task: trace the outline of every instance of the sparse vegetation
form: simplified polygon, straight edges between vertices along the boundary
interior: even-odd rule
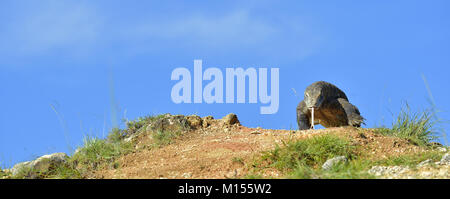
[[[367,158],[366,154],[362,154],[358,147],[354,146],[348,141],[335,135],[325,134],[325,135],[297,141],[289,141],[281,146],[277,146],[274,150],[264,152],[261,158],[253,163],[253,171],[244,178],[264,178],[260,174],[264,169],[275,168],[279,170],[285,176],[279,176],[283,178],[310,179],[368,179],[377,178],[373,175],[368,173],[368,170],[374,166],[407,166],[414,169],[420,162],[430,159],[433,162],[437,162],[442,158],[443,152],[432,150],[426,150],[422,152],[411,153],[395,156],[391,156],[381,159],[371,159]],[[328,170],[321,169],[322,164],[328,159],[338,156],[345,156],[350,160],[345,163],[338,163]],[[360,135],[362,132],[358,132]]]
[[[445,152],[437,148],[426,147],[434,137],[434,124],[428,113],[412,114],[408,107],[402,111],[391,129],[336,128],[322,132],[296,132],[279,130],[275,133],[271,130],[261,134],[251,134],[252,130],[245,127],[235,128],[236,132],[224,134],[222,122],[213,123],[213,128],[201,129],[188,138],[196,139],[195,143],[200,142],[208,144],[197,145],[190,143],[189,149],[182,145],[177,145],[176,149],[171,147],[159,149],[174,142],[181,135],[188,130],[192,130],[184,117],[179,115],[171,117],[154,116],[142,117],[134,121],[128,121],[126,129],[113,128],[105,139],[93,137],[86,137],[83,145],[63,164],[58,164],[43,172],[21,171],[15,178],[56,178],[60,179],[104,177],[111,174],[101,172],[117,169],[122,166],[129,168],[139,169],[142,164],[147,165],[147,161],[156,162],[163,158],[172,164],[178,164],[182,162],[177,168],[194,169],[199,165],[199,170],[210,174],[220,168],[211,169],[209,163],[212,158],[223,159],[215,163],[229,169],[226,165],[230,165],[249,168],[240,168],[234,171],[230,178],[285,178],[318,179],[365,179],[377,177],[367,172],[374,166],[407,166],[414,169],[421,162],[425,160],[436,162],[440,160]],[[248,142],[249,135],[259,147],[268,147],[258,150],[268,150],[255,157],[247,152],[255,149]],[[342,160],[322,168],[326,160],[345,155],[346,161]],[[142,153],[139,157],[146,157],[137,162],[134,155],[126,155],[131,152]],[[10,173],[5,173],[0,168],[0,178],[10,178]],[[279,143],[273,149],[273,139],[266,136],[271,134],[276,135],[275,142]],[[169,172],[163,175],[176,178],[181,176]],[[188,167],[183,160],[195,159],[195,161],[187,161]],[[202,158],[206,158],[206,162],[201,162]],[[206,151],[200,155],[198,151]],[[216,146],[215,142],[223,144]],[[183,155],[177,155],[181,150]],[[177,154],[167,156],[165,154]],[[164,174],[158,174],[158,178]]]
[[[233,157],[232,160],[233,163],[236,163],[244,165],[245,163],[244,164],[244,159],[240,157]]]
[[[430,150],[431,151],[426,151],[421,153],[407,154],[398,156],[390,157],[389,157],[385,159],[374,162],[374,164],[378,165],[391,166],[396,166],[401,165],[405,166],[414,167],[421,162],[429,159],[433,161],[434,162],[439,161],[442,157],[443,153],[442,152]]]
[[[121,155],[125,154],[131,151],[132,144],[123,142],[122,140],[116,139],[106,139],[92,138],[88,136],[84,141],[84,146],[78,150],[75,154],[68,158],[66,163],[57,166],[57,167],[49,169],[49,172],[39,174],[38,178],[48,178],[65,179],[84,178],[88,176],[90,172],[97,169],[101,169],[108,166],[117,167],[115,164],[115,159]],[[113,129],[107,138],[115,137],[119,131]],[[21,171],[21,173],[27,174],[35,172]],[[22,178],[27,175],[19,175],[15,178]]]
[[[351,159],[356,155],[355,147],[351,145],[348,141],[335,135],[325,134],[325,135],[314,137],[313,138],[295,141],[291,141],[287,143],[283,143],[282,147],[278,146],[273,150],[265,153],[262,158],[264,161],[268,161],[270,165],[282,170],[294,170],[302,166],[317,167],[322,164],[328,159],[338,156],[345,156]]]
[[[315,178],[367,178],[372,177],[363,171],[363,162],[359,160],[356,160],[358,156],[357,147],[352,145],[348,140],[331,134],[326,134],[319,136],[303,140],[291,141],[282,144],[284,146],[278,146],[273,150],[264,153],[260,161],[252,165],[258,168],[267,168],[274,167],[286,174],[286,177],[291,178],[300,178],[304,179]],[[354,161],[347,164],[338,164],[328,171],[322,171],[321,166],[326,160],[337,156],[344,156]],[[248,176],[246,178],[260,177],[256,168],[256,175],[255,173]]]
[[[314,171],[318,173],[315,175],[320,178],[327,179],[372,179],[376,177],[372,175],[367,172],[372,166],[374,166],[372,161],[359,158],[347,162],[349,163],[345,164],[338,164],[333,167],[329,170],[328,171],[320,170],[316,170]]]
[[[127,132],[118,128],[113,128],[109,134],[108,133],[107,140],[110,142],[115,143],[119,142],[125,137],[126,133]]]
[[[140,117],[135,120],[131,121],[126,121],[126,130],[123,131],[124,135],[130,135],[142,130],[145,130],[141,128],[144,127],[145,127],[152,122],[156,121],[158,119],[163,117],[165,115],[157,115],[155,116],[151,115],[153,116],[148,116]]]
[[[48,171],[50,172],[45,175],[47,176],[42,176],[42,178],[57,179],[78,179],[83,178],[83,175],[80,170],[75,167],[77,166],[72,163],[72,165],[69,161],[67,164],[64,164],[50,170]]]
[[[120,156],[133,151],[134,144],[131,142],[125,142],[124,138],[128,135],[136,133],[151,123],[162,117],[163,116],[147,116],[145,117],[141,117],[136,120],[127,122],[127,128],[124,130],[117,128],[113,128],[108,135],[106,139],[101,139],[87,136],[84,140],[83,147],[79,148],[77,152],[68,159],[67,163],[56,168],[52,168],[50,172],[40,178],[85,178],[92,170],[101,169],[106,167],[113,168],[118,168],[119,164],[115,160]],[[159,131],[151,132],[151,136],[153,139],[152,147],[160,147],[172,143],[173,139],[178,136],[181,132],[174,132],[158,130]]]
[[[84,147],[80,149],[77,153],[75,153],[71,159],[71,161],[77,164],[85,165],[89,168],[96,169],[102,163],[112,163],[115,158],[123,154],[129,153],[132,149],[132,144],[121,141],[113,142],[109,142],[109,141],[96,138],[87,137],[84,142]]]
[[[182,132],[166,131],[159,130],[155,132],[152,132],[152,137],[154,141],[154,143],[152,143],[152,146],[157,147],[159,147],[167,145],[172,143],[174,138],[178,137],[181,133]]]
[[[406,139],[412,143],[418,145],[424,146],[437,138],[437,134],[435,126],[440,122],[433,118],[434,113],[429,109],[417,112],[412,112],[408,104],[406,103],[393,123],[391,129],[385,128],[380,128],[376,131],[384,135],[393,136],[402,138]]]
[[[6,178],[10,176],[4,171],[3,171],[1,167],[0,168],[0,179]]]

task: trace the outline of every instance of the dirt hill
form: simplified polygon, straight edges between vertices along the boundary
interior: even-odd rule
[[[127,129],[114,131],[106,141],[95,140],[88,142],[73,155],[66,160],[64,166],[50,166],[48,170],[33,176],[48,178],[172,178],[194,178],[198,179],[209,178],[450,178],[450,157],[444,155],[448,148],[440,146],[420,146],[412,143],[406,139],[384,135],[377,129],[371,129],[344,127],[315,130],[277,130],[245,127],[240,124],[236,115],[232,114],[217,120],[211,117],[185,116],[175,116],[168,114],[163,116],[142,118],[133,122],[129,122]],[[331,170],[322,167],[325,161],[338,156],[344,156],[345,161],[333,163]],[[117,153],[99,155],[99,149],[106,150],[108,144],[115,143],[122,148],[113,148]],[[93,147],[99,147],[92,157]],[[29,172],[20,177],[31,177]]]

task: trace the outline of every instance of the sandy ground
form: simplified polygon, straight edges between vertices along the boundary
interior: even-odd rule
[[[263,152],[274,148],[276,144],[281,145],[283,141],[303,139],[327,133],[348,137],[354,145],[363,145],[362,150],[366,150],[368,158],[386,158],[387,156],[418,152],[423,149],[408,143],[404,140],[392,137],[386,137],[375,133],[370,129],[365,129],[348,127],[330,128],[326,129],[297,131],[287,130],[275,130],[245,127],[238,124],[230,125],[222,125],[218,123],[208,127],[186,132],[181,136],[175,139],[174,143],[158,148],[144,148],[152,141],[146,133],[138,137],[136,141],[136,151],[121,157],[116,161],[119,165],[117,169],[110,168],[97,171],[91,177],[98,178],[170,178],[194,178],[198,179],[209,178],[239,178],[249,174],[252,162],[257,157]],[[263,175],[274,178],[281,177],[281,173],[274,169],[267,169],[263,171]]]

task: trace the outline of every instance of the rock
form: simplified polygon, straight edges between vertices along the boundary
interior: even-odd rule
[[[136,136],[137,138],[137,134],[133,134],[130,136],[125,138],[124,141],[125,142],[131,142]]]
[[[53,168],[65,163],[68,157],[65,153],[55,153],[53,154],[45,155],[38,158],[36,160],[19,163],[14,166],[11,170],[12,175],[16,177],[19,175],[25,175],[20,177],[31,178],[37,178],[39,174],[40,173],[44,173],[49,171],[49,169]]]
[[[422,167],[427,165],[431,163],[433,161],[431,159],[427,159],[427,160],[421,162],[416,166],[418,167]]]
[[[162,117],[157,119],[153,122],[152,122],[146,127],[146,131],[167,131],[178,132],[191,130],[191,128],[187,119],[186,116],[182,115],[175,115],[167,114]]]
[[[205,128],[212,124],[214,121],[214,120],[213,116],[207,116],[203,118],[202,119],[202,124],[203,128]]]
[[[203,121],[201,117],[196,115],[189,115],[191,116],[187,116],[186,118],[190,126],[195,129],[201,128],[202,126]]]
[[[440,161],[440,164],[450,165],[450,153],[446,153],[442,158]]]
[[[238,178],[238,177],[242,172],[242,168],[238,168],[238,169],[233,170],[235,171],[230,171],[225,174],[224,177],[227,179],[233,179]]]
[[[192,177],[192,173],[188,172],[190,173],[183,173],[181,176],[186,179],[187,178],[191,178]]]
[[[440,143],[436,142],[432,142],[428,144],[429,146],[434,147],[439,147],[444,146]]]
[[[328,170],[331,169],[331,168],[339,163],[344,163],[348,161],[348,159],[344,156],[340,156],[333,158],[329,159],[322,165],[322,169],[324,170]]]
[[[405,167],[397,166],[374,166],[367,172],[376,176],[385,176],[394,177],[400,174],[407,172],[409,169]]]
[[[229,114],[222,118],[222,122],[226,125],[240,124],[239,120],[238,119],[236,114],[232,113]]]
[[[424,172],[420,172],[419,175],[421,178],[432,178],[433,176],[433,172],[427,171],[422,171]]]

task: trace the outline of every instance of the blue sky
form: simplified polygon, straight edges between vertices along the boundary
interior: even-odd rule
[[[60,0],[48,1],[2,0],[0,4],[0,123],[0,166],[5,167],[49,153],[60,152],[70,153],[69,148],[80,146],[85,135],[103,137],[112,126],[116,118],[134,119],[140,116],[164,113],[210,115],[219,118],[233,111],[245,126],[281,129],[296,129],[295,107],[302,98],[293,95],[292,87],[300,93],[313,81],[324,80],[335,84],[346,92],[351,102],[358,106],[369,127],[391,124],[392,118],[400,109],[402,102],[407,101],[414,111],[429,107],[429,95],[422,77],[426,78],[437,107],[442,111],[439,116],[448,121],[450,94],[446,88],[450,83],[448,76],[450,63],[450,2],[445,0],[421,1],[304,1],[216,1],[209,3],[202,1],[74,1]],[[223,70],[228,67],[280,67],[280,106],[277,115],[259,115],[260,104],[174,104],[170,99],[171,88],[176,82],[170,80],[172,70],[178,67],[185,67],[193,71],[193,59],[203,59],[203,68],[217,67]],[[443,124],[445,131],[450,132],[450,124]]]

